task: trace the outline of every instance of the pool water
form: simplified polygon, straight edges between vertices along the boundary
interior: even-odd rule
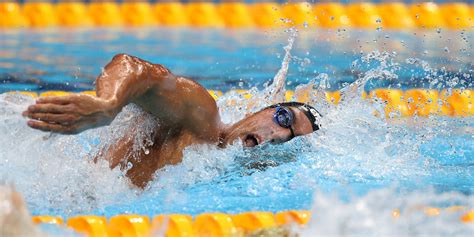
[[[292,209],[312,209],[313,217],[308,229],[300,233],[307,236],[335,234],[378,235],[382,234],[469,235],[474,228],[459,221],[459,213],[444,213],[438,218],[427,217],[419,208],[427,206],[444,207],[461,204],[470,210],[474,207],[474,118],[422,117],[386,119],[374,116],[374,111],[382,111],[382,105],[368,102],[360,97],[362,91],[381,87],[394,88],[473,88],[472,79],[473,74],[471,32],[446,32],[437,30],[421,32],[402,32],[349,30],[308,32],[285,32],[281,30],[263,31],[219,30],[203,32],[189,29],[84,29],[43,31],[21,30],[4,32],[0,40],[0,91],[23,90],[39,92],[49,90],[81,91],[94,89],[93,81],[113,55],[125,52],[166,66],[176,74],[191,77],[209,89],[227,90],[255,88],[250,92],[256,97],[273,81],[283,81],[287,89],[337,90],[349,87],[355,80],[362,86],[346,93],[342,102],[337,106],[326,103],[316,96],[310,100],[324,114],[322,129],[308,136],[300,137],[281,145],[244,149],[238,144],[222,149],[207,145],[193,146],[186,149],[182,164],[163,168],[144,191],[132,188],[119,170],[110,170],[104,161],[94,165],[92,160],[100,147],[114,142],[142,111],[134,105],[129,105],[110,126],[87,131],[77,135],[59,135],[40,132],[28,128],[20,113],[35,100],[23,95],[0,95],[0,173],[2,178],[14,184],[24,196],[33,214],[67,216],[90,214],[110,216],[122,213],[153,215],[164,213],[185,213],[194,215],[204,212],[278,211]],[[231,91],[217,100],[224,122],[235,122],[247,113],[259,109]],[[157,121],[149,117],[136,133],[140,141],[147,141],[149,128]],[[275,77],[281,68],[285,69],[285,46],[290,55],[288,75],[284,70]],[[391,215],[394,209],[402,210],[400,219],[394,219]],[[137,142],[135,149],[145,149],[142,142]],[[294,47],[288,47],[289,40],[294,39]]]

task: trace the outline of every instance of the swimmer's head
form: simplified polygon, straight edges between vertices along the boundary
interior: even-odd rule
[[[245,147],[253,147],[265,143],[279,144],[290,140],[297,136],[305,135],[318,130],[320,126],[319,121],[321,116],[317,110],[307,104],[296,102],[287,102],[269,106],[257,112],[246,117],[227,129],[223,141],[223,145],[232,143],[236,140],[240,139]]]

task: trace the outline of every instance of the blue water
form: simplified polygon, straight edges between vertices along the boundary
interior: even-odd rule
[[[143,191],[131,188],[119,170],[109,170],[106,163],[92,164],[91,159],[103,144],[111,143],[132,122],[139,108],[128,106],[111,126],[97,129],[73,136],[53,135],[29,129],[20,114],[34,100],[23,95],[0,95],[0,143],[0,176],[13,183],[24,196],[33,214],[69,216],[83,214],[115,215],[121,213],[137,213],[151,216],[162,213],[186,213],[194,215],[204,212],[217,212],[235,213],[253,210],[278,211],[290,209],[314,209],[314,213],[333,207],[335,211],[325,219],[335,225],[340,221],[357,219],[360,202],[369,207],[359,220],[367,220],[385,211],[418,205],[435,206],[461,205],[472,208],[474,203],[474,121],[472,117],[462,118],[433,117],[385,120],[372,114],[382,106],[364,101],[357,95],[338,106],[330,106],[316,100],[311,102],[325,113],[323,130],[278,146],[266,146],[246,151],[237,145],[224,149],[207,146],[189,147],[182,163],[157,172],[155,180]],[[94,89],[93,81],[103,67],[116,53],[127,53],[164,65],[176,74],[193,78],[207,88],[225,91],[236,89],[262,88],[272,80],[281,65],[289,35],[281,30],[260,31],[145,29],[22,30],[2,32],[0,40],[0,91],[21,90],[40,92],[48,90],[82,91]],[[288,89],[323,84],[329,91],[339,89],[358,79],[365,82],[363,90],[384,87],[403,89],[417,87],[438,89],[449,88],[473,88],[472,32],[404,32],[347,30],[341,31],[319,30],[299,32],[291,52],[292,58],[286,83]],[[229,94],[217,100],[221,115],[226,122],[234,122],[244,116],[227,102],[240,98]],[[425,218],[422,226],[429,227],[436,222]],[[442,222],[451,227],[451,219]],[[392,225],[388,219],[381,224]],[[248,103],[242,100],[241,109]]]
[[[205,33],[197,29],[137,29],[43,30],[39,31],[27,30],[2,32],[0,39],[0,78],[4,83],[0,84],[0,92],[12,90],[31,90],[35,91],[54,90],[80,91],[93,89],[93,82],[103,66],[117,53],[128,53],[166,66],[176,74],[193,78],[209,89],[227,90],[233,88],[261,87],[273,77],[279,68],[287,35],[278,30],[258,31],[242,31],[206,30]],[[376,49],[380,51],[396,52],[403,67],[398,73],[400,78],[395,81],[368,82],[366,90],[381,87],[406,88],[417,87],[430,87],[430,81],[425,77],[431,73],[426,71],[422,67],[404,63],[407,58],[417,58],[427,62],[431,67],[440,71],[437,75],[445,73],[451,78],[458,77],[460,81],[468,75],[472,78],[473,73],[472,56],[472,31],[462,32],[443,31],[439,33],[435,30],[418,33],[404,32],[347,30],[336,32],[321,29],[316,32],[301,32],[292,53],[295,57],[287,80],[289,90],[298,84],[307,82],[323,72],[331,77],[329,90],[335,90],[345,83],[354,81],[361,71],[367,70],[368,66],[352,68],[352,63],[366,53]],[[468,79],[449,87],[473,87],[472,79]]]

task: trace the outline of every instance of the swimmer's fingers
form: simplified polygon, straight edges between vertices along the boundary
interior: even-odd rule
[[[75,101],[77,97],[77,95],[69,95],[65,96],[51,96],[41,97],[36,100],[36,103],[39,104],[54,104],[65,105],[71,103]]]
[[[50,123],[71,124],[77,122],[81,117],[75,114],[63,114],[43,113],[32,113],[24,112],[23,115],[35,120],[44,121]]]
[[[70,134],[75,134],[79,132],[76,126],[67,126],[59,124],[54,124],[41,121],[33,120],[27,121],[27,125],[31,127],[32,128],[44,131],[57,132],[57,133]]]
[[[73,113],[74,111],[74,107],[70,105],[66,105],[48,104],[35,104],[28,107],[27,112],[32,113],[59,113],[57,114],[64,113]]]

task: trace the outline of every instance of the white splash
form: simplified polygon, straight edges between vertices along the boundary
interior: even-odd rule
[[[390,189],[373,190],[363,197],[356,197],[347,202],[341,201],[334,196],[320,192],[316,193],[312,210],[312,218],[307,227],[299,231],[301,236],[313,237],[324,236],[471,236],[474,231],[474,225],[461,222],[461,217],[474,207],[474,197],[456,193],[446,193],[438,194],[432,191],[401,192]],[[450,202],[465,207],[458,211],[444,209]],[[438,214],[436,209],[430,216],[428,209],[433,207],[441,207]]]

